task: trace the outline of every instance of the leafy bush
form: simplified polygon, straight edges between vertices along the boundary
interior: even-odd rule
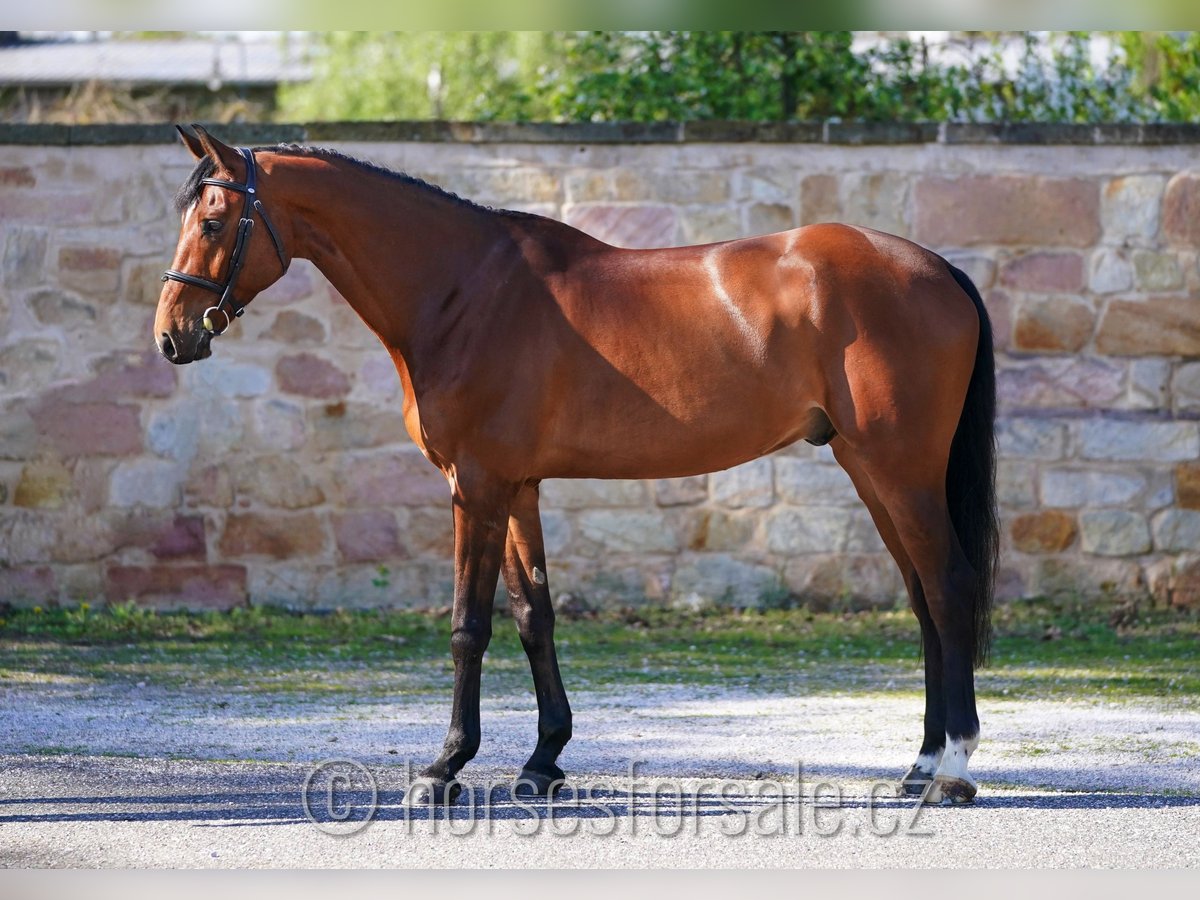
[[[949,43],[934,45],[904,37],[856,41],[854,32],[648,32],[517,32],[327,33],[317,40],[313,81],[281,89],[280,116],[285,119],[404,119],[592,121],[783,120],[1105,122],[1200,121],[1200,38],[1195,33],[1083,32],[960,33]]]

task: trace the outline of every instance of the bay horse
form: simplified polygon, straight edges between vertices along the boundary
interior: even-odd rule
[[[901,572],[921,629],[926,689],[923,742],[901,788],[931,803],[971,803],[977,791],[967,763],[979,740],[973,671],[986,657],[997,541],[994,481],[995,374],[990,323],[979,293],[967,275],[936,254],[897,236],[841,224],[821,224],[742,240],[657,250],[618,249],[549,217],[485,208],[416,179],[329,151],[292,145],[252,149],[229,147],[196,125],[192,134],[176,126],[197,165],[176,196],[182,231],[157,307],[153,338],[163,357],[178,365],[200,360],[254,297],[281,277],[294,258],[309,259],[343,296],[390,353],[403,384],[403,418],[410,438],[446,478],[453,507],[455,572],[451,639],[454,679],[450,724],[442,751],[408,790],[410,803],[453,803],[461,789],[456,774],[478,751],[481,661],[491,636],[493,597],[502,572],[535,687],[539,714],[536,746],[513,786],[519,794],[552,795],[566,778],[556,760],[571,736],[572,714],[559,671],[539,509],[539,482],[549,478],[657,479],[708,473],[744,463],[800,440],[832,446]]]

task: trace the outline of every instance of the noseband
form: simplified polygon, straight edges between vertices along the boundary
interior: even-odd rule
[[[201,184],[215,185],[240,192],[244,195],[244,202],[228,273],[223,284],[198,276],[170,269],[166,270],[160,279],[164,282],[171,280],[201,288],[220,295],[219,303],[204,310],[202,322],[204,329],[215,337],[226,332],[234,317],[243,315],[245,306],[237,302],[233,294],[235,286],[245,260],[245,255],[253,225],[252,214],[257,212],[271,237],[284,272],[288,270],[288,263],[283,247],[262,203],[256,195],[256,165],[253,150],[239,146],[238,151],[245,160],[247,173],[245,183],[241,183],[213,178],[202,179]],[[219,331],[215,330],[211,316],[215,310],[226,317],[226,325]]]

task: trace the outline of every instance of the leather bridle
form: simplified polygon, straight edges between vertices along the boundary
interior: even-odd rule
[[[214,337],[226,332],[234,317],[241,317],[246,304],[239,304],[234,297],[234,289],[245,260],[245,255],[253,225],[252,214],[257,211],[272,240],[285,274],[289,264],[281,242],[256,192],[256,165],[253,151],[240,146],[237,150],[245,160],[247,173],[245,184],[214,178],[203,178],[200,184],[220,186],[243,193],[244,200],[235,243],[226,278],[223,284],[199,276],[170,269],[166,270],[162,276],[162,282],[171,280],[194,286],[220,295],[219,303],[204,310],[202,321],[203,328]],[[219,331],[215,330],[211,316],[215,310],[226,317],[226,325]]]

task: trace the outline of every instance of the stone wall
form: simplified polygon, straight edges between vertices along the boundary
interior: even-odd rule
[[[423,177],[477,200],[555,216],[622,246],[657,246],[724,239],[831,219],[871,225],[933,246],[968,271],[985,295],[996,327],[1001,410],[999,487],[1004,529],[1000,594],[1007,597],[1064,592],[1146,595],[1182,605],[1200,600],[1200,174],[1197,129],[1033,129],[825,126],[560,127],[314,126],[309,139]],[[190,159],[164,129],[0,129],[0,599],[28,603],[135,600],[165,606],[223,607],[250,602],[297,606],[442,605],[449,601],[451,528],[447,486],[409,443],[399,418],[399,381],[375,339],[316,271],[302,262],[250,308],[208,361],[176,370],[150,349],[154,306],[179,227],[168,205]],[[543,502],[552,585],[595,603],[718,600],[754,605],[796,596],[822,603],[893,603],[902,586],[866,514],[828,450],[802,444],[730,471],[670,482],[547,482]],[[247,141],[304,138],[299,125],[226,136]]]

